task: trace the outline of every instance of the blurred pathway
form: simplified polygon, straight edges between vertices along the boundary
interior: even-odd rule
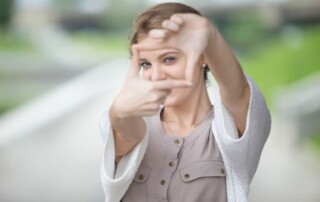
[[[285,120],[280,120],[275,116],[273,116],[272,130],[269,138],[265,146],[256,175],[251,185],[250,202],[320,202],[320,157],[305,148],[302,142],[299,142],[298,138],[295,138],[296,133]]]
[[[126,64],[126,60],[116,60],[91,70],[70,81],[41,97],[14,110],[0,118],[0,202],[7,202],[99,202],[104,200],[102,188],[100,181],[100,166],[102,158],[102,147],[98,125],[101,116],[123,79]]]

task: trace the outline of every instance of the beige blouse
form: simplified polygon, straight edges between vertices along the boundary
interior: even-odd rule
[[[212,109],[201,122],[197,127],[193,129],[189,135],[185,137],[176,137],[172,135],[165,135],[161,125],[160,114],[147,118],[146,121],[150,130],[150,138],[148,144],[147,150],[133,181],[122,199],[122,202],[163,202],[167,201],[178,202],[227,202],[226,184],[226,180],[224,164],[217,144],[212,133],[211,125],[214,114]]]

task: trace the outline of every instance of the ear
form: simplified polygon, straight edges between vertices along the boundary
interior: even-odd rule
[[[204,55],[202,54],[200,57],[199,61],[202,67],[205,67],[207,63]]]
[[[200,62],[203,63],[205,62],[205,56],[202,54],[199,59],[200,59]]]

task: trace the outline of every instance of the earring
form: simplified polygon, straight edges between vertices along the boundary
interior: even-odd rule
[[[204,63],[205,64],[202,64],[203,69],[204,68],[208,65]]]

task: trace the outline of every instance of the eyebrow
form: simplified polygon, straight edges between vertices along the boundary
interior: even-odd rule
[[[148,60],[144,58],[140,58],[139,61],[142,62],[150,62]]]
[[[158,58],[161,58],[165,56],[165,55],[172,54],[177,54],[180,52],[176,51],[170,51],[160,54]],[[148,61],[148,60],[144,58],[140,58],[140,61]]]
[[[172,54],[176,54],[179,52],[177,51],[169,51],[171,52],[166,52],[160,55],[158,58],[161,58],[165,56],[165,55]]]

